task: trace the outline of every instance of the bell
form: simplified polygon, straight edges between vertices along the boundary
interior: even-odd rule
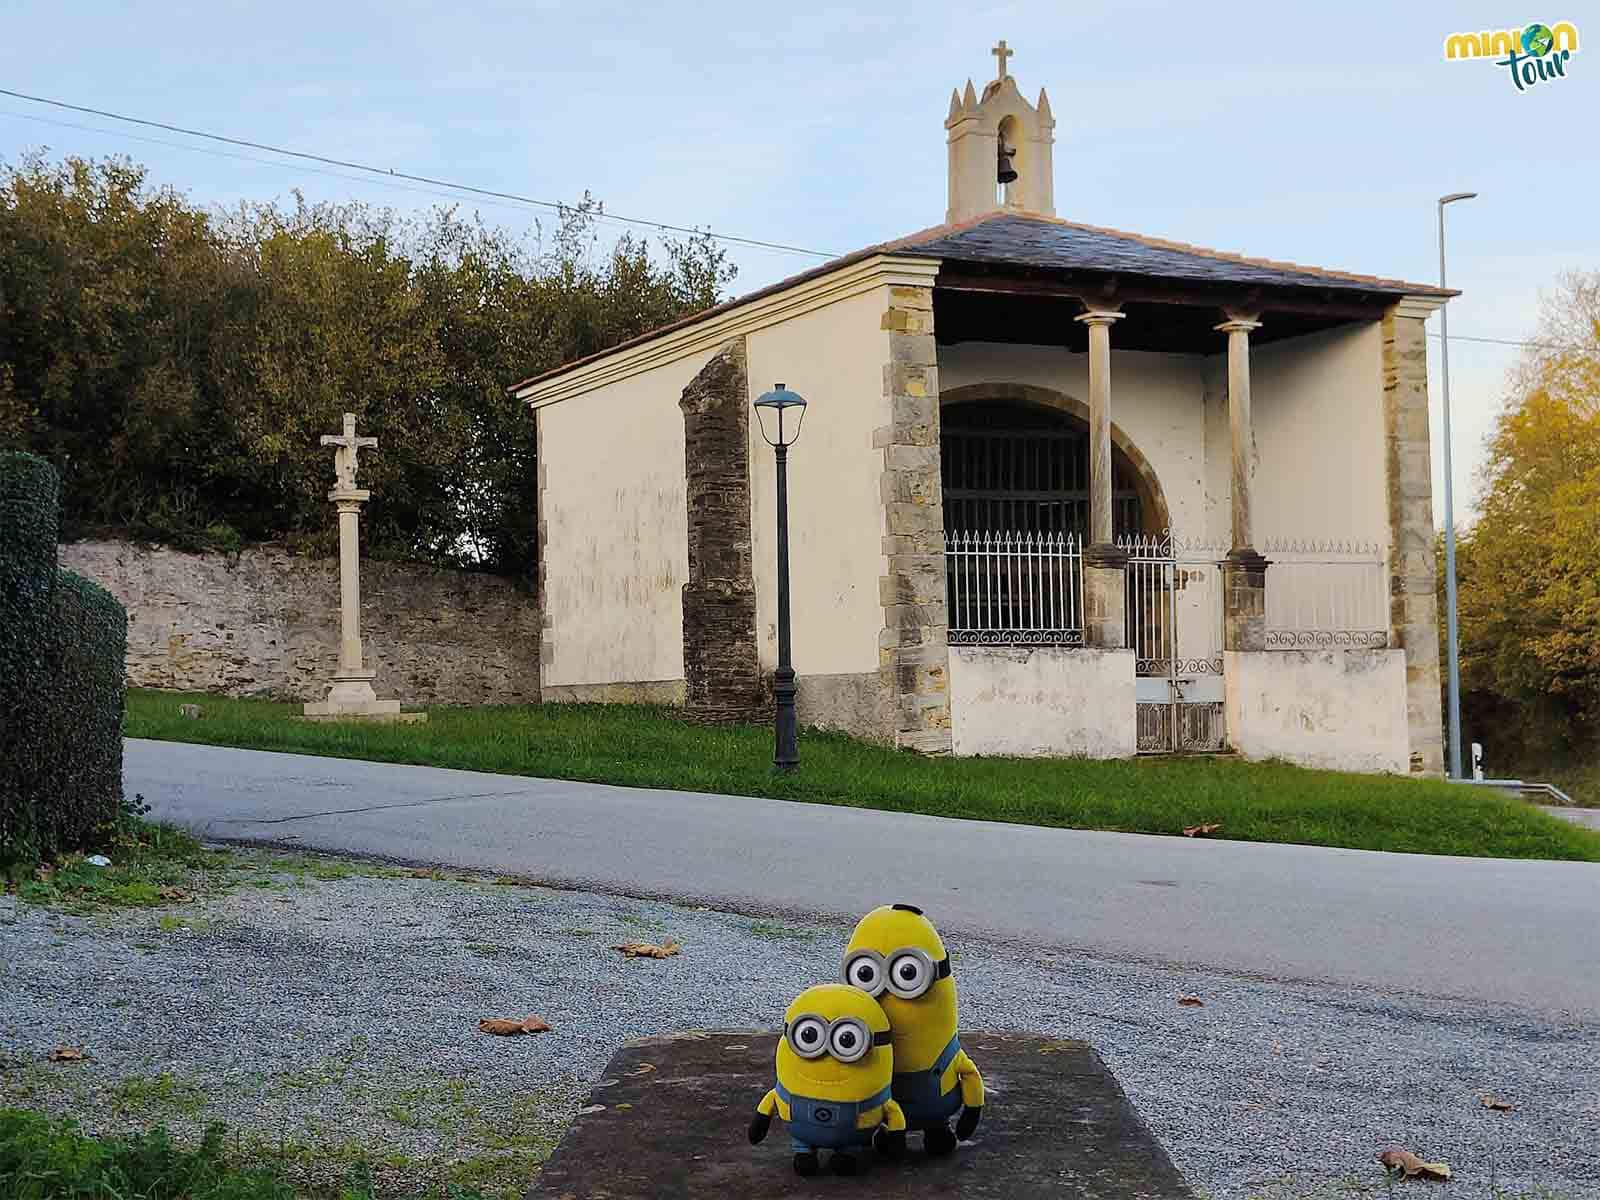
[[[1016,180],[1019,176],[1011,162],[1015,154],[1015,150],[1006,146],[1003,141],[998,143],[997,180],[999,184],[1007,184]]]

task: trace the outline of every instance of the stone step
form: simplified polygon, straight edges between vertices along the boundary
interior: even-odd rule
[[[777,1199],[839,1195],[912,1200],[1065,1197],[1087,1200],[1193,1200],[1193,1194],[1091,1046],[1084,1042],[1018,1034],[965,1033],[961,1041],[984,1074],[988,1099],[976,1136],[945,1160],[926,1157],[915,1133],[903,1162],[872,1159],[863,1176],[842,1177],[826,1172],[807,1179],[793,1173],[788,1132],[779,1120],[759,1147],[748,1144],[746,1130],[757,1103],[774,1081],[775,1033],[700,1031],[632,1041],[617,1053],[533,1187],[527,1200],[674,1200],[691,1197]]]

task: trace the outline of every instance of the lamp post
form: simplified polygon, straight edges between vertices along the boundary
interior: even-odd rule
[[[754,402],[763,438],[775,449],[777,518],[778,659],[774,680],[775,706],[775,743],[774,766],[779,771],[793,771],[798,765],[797,731],[795,707],[795,675],[791,661],[790,596],[787,486],[787,450],[798,438],[808,402],[779,382],[773,390],[763,394]],[[786,428],[786,414],[792,415]]]
[[[1462,779],[1456,568],[1456,539],[1453,515],[1453,479],[1448,337],[1448,304],[1440,308],[1441,326],[1441,354],[1443,465],[1447,608],[1448,732],[1449,777]],[[1477,193],[1458,192],[1443,196],[1438,201],[1439,257],[1439,279],[1441,289],[1446,286],[1445,228],[1445,206],[1451,203],[1476,197]]]

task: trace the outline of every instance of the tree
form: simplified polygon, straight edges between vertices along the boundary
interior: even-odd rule
[[[1565,274],[1544,304],[1538,336],[1510,377],[1511,394],[1491,441],[1481,516],[1462,541],[1458,559],[1462,679],[1470,710],[1504,728],[1515,745],[1513,756],[1567,757],[1584,753],[1600,726],[1600,272]]]
[[[630,235],[602,247],[603,208],[591,198],[558,214],[556,228],[520,237],[443,208],[411,220],[365,205],[253,204],[224,215],[197,210],[171,189],[151,189],[142,169],[123,161],[50,163],[37,155],[0,171],[0,447],[29,450],[55,462],[64,477],[63,524],[66,535],[117,534],[193,548],[276,540],[307,551],[331,552],[336,540],[325,497],[331,469],[317,443],[350,409],[381,451],[362,460],[362,480],[381,498],[364,513],[364,544],[370,554],[529,575],[536,560],[536,472],[533,422],[505,387],[715,303],[734,270],[706,235],[652,247]]]

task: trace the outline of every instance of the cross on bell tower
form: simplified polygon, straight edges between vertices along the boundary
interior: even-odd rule
[[[1007,69],[1007,59],[1015,54],[1009,49],[1005,40],[1001,39],[995,47],[991,49],[991,54],[998,58],[998,68],[997,81],[1003,80],[1009,77]]]
[[[949,202],[946,221],[956,224],[998,210],[1014,210],[1054,216],[1053,167],[1054,120],[1045,91],[1041,88],[1036,105],[1023,98],[1007,65],[1014,52],[1002,38],[990,51],[998,63],[997,77],[986,85],[980,96],[969,78],[963,91],[953,91],[946,123],[949,154]],[[1006,162],[1017,177],[1002,184],[1001,162]]]

